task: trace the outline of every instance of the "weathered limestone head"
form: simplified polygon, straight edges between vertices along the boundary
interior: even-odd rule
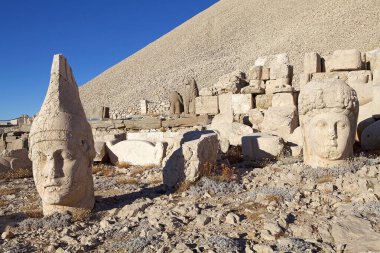
[[[33,163],[33,173],[34,179],[38,192],[42,199],[43,209],[44,214],[47,215],[57,212],[79,212],[91,210],[94,204],[94,191],[92,175],[92,162],[95,155],[94,143],[91,128],[87,120],[80,100],[78,88],[71,69],[63,55],[54,55],[51,71],[51,75],[49,87],[44,101],[40,111],[32,125],[29,140],[29,156]]]
[[[312,167],[331,167],[340,163],[344,160],[352,156],[356,130],[359,107],[358,99],[355,91],[343,81],[338,79],[330,79],[322,81],[312,81],[308,83],[300,93],[299,102],[299,112],[300,122],[304,137],[304,144],[303,149],[304,163]]]

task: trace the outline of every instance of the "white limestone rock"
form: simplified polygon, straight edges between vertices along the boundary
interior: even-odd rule
[[[164,146],[162,142],[158,142],[154,144],[150,142],[146,141],[136,140],[125,140],[114,144],[111,142],[107,142],[107,147],[110,160],[112,164],[117,165],[117,163],[125,162],[134,165],[146,166],[149,165],[155,165],[160,166],[162,160],[164,156]]]
[[[294,130],[298,125],[298,120],[297,111],[295,106],[283,106],[281,107],[271,107],[266,111],[264,115],[264,119],[262,123],[262,132],[269,133],[280,136],[284,139],[286,139],[292,134]]]
[[[242,150],[244,159],[249,160],[275,159],[280,157],[283,153],[284,149],[284,142],[282,138],[277,136],[261,133],[257,133],[253,134],[245,135],[242,138]]]

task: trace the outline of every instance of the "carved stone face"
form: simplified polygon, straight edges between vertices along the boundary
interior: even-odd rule
[[[72,141],[44,141],[35,144],[32,151],[33,170],[33,174],[36,186],[44,205],[74,206],[81,206],[89,201],[93,195],[92,177],[90,160],[86,151],[85,145]]]
[[[306,123],[304,127],[305,141],[305,147],[311,157],[307,158],[312,160],[320,166],[321,166],[329,161],[333,161],[347,158],[352,151],[352,139],[353,129],[349,118],[345,115],[341,113],[331,112],[324,112],[326,113],[319,114],[313,117],[310,122]]]

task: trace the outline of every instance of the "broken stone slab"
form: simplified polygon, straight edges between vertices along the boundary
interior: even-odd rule
[[[1,158],[8,161],[7,164],[9,164],[9,169],[27,169],[32,168],[32,161],[29,159],[28,154],[28,149],[24,148],[19,149],[9,150],[5,150],[0,154]]]
[[[360,70],[362,66],[361,55],[360,51],[359,51],[355,49],[352,49],[348,50],[338,50],[334,51],[332,56],[330,60],[331,60],[330,67],[330,71],[339,71],[356,70]]]
[[[289,78],[279,78],[281,79],[274,80],[270,80],[266,82],[266,86],[265,90],[266,94],[271,94],[285,92],[293,92],[294,90],[292,86],[291,87]]]
[[[334,239],[336,249],[344,249],[344,252],[379,252],[380,246],[380,234],[373,229],[370,221],[362,218],[351,215],[337,218],[332,225],[331,234]]]
[[[290,106],[296,106],[296,103],[294,93],[288,92],[290,93],[277,93],[273,95],[272,102],[272,107]]]
[[[230,93],[234,94],[239,93],[240,93],[241,88],[248,85],[248,84],[245,80],[245,73],[244,73],[240,71],[234,71],[234,72],[224,75],[220,77],[217,83],[213,85],[213,89],[216,90],[217,94]]]
[[[261,80],[262,75],[262,71],[263,67],[261,66],[255,66],[251,67],[248,71],[248,80]]]
[[[220,114],[229,114],[233,115],[232,104],[232,94],[222,94],[218,95],[218,105]]]
[[[203,114],[212,115],[217,114],[219,113],[218,100],[218,96],[201,96],[195,98],[195,113],[198,114],[205,115]]]
[[[131,120],[124,120],[123,123],[125,128],[128,129],[158,129],[162,127],[162,121],[161,119],[153,118],[143,118],[145,119]]]
[[[116,165],[123,162],[128,163],[132,165],[137,165],[142,166],[153,165],[160,166],[163,158],[165,150],[163,142],[152,143],[147,141],[135,140],[125,140],[116,143],[108,142],[106,144],[109,157],[112,164]]]
[[[215,164],[218,150],[218,142],[217,135],[213,133],[204,132],[206,133],[200,135],[200,137],[194,140],[184,141],[179,149],[174,152],[167,161],[163,169],[163,184],[170,188],[174,187],[185,181],[194,182],[201,177],[201,171],[206,164],[206,163]],[[197,133],[198,137],[199,133]]]
[[[238,114],[244,114],[248,112],[249,110],[253,108],[253,98],[251,94],[232,94],[231,99],[232,100],[231,102],[233,114],[237,115]]]
[[[210,117],[207,115],[199,115],[201,116],[186,117],[182,118],[172,119],[163,120],[162,123],[162,127],[170,128],[173,127],[182,127],[201,126],[205,126],[211,123]]]
[[[275,80],[283,78],[291,78],[292,74],[292,66],[284,64],[275,64],[270,67],[270,78],[271,80]]]
[[[311,53],[306,53],[304,57],[304,72],[305,74],[309,74],[314,73],[321,72],[321,58],[319,54],[315,52],[309,52]]]
[[[279,65],[284,64],[288,65],[290,64],[288,55],[285,53],[280,53],[282,54],[271,55],[258,57],[255,62],[255,65],[258,66],[271,67],[274,65]]]
[[[255,100],[256,108],[260,109],[265,110],[271,107],[272,105],[273,94],[265,94],[261,95],[257,95],[255,98]]]
[[[298,125],[298,117],[297,110],[295,106],[284,106],[280,107],[271,107],[266,111],[264,115],[264,119],[262,123],[262,132],[277,135],[284,139],[286,139],[291,135]]]
[[[256,109],[252,109],[247,112],[248,118],[249,123],[251,124],[253,129],[260,130],[261,130],[261,125],[264,118],[264,115],[259,109],[255,108]]]
[[[211,96],[215,95],[215,92],[211,89],[213,88],[207,87],[203,87],[205,88],[200,89],[199,94],[199,96]]]
[[[261,88],[263,87],[254,86],[248,85],[250,86],[247,86],[241,89],[241,93],[244,94],[261,94],[265,93],[265,89]]]
[[[95,141],[94,144],[94,146],[96,154],[94,160],[94,162],[104,162],[106,161],[108,157],[106,149],[106,143],[102,141]]]
[[[225,152],[229,151],[228,150],[229,145],[232,145],[237,146],[242,144],[242,140],[241,139],[243,135],[245,135],[253,133],[253,129],[250,127],[246,125],[237,122],[233,122],[229,124],[225,123],[220,123],[212,122],[211,126],[208,129],[213,130],[218,133],[218,137],[220,141],[221,145],[221,151],[225,153]]]
[[[366,127],[363,131],[361,135],[360,142],[361,140],[361,148],[366,151],[375,151],[379,152],[380,150],[380,138],[379,134],[380,130],[380,121],[375,121],[375,122]]]
[[[242,136],[242,150],[244,159],[249,160],[275,159],[279,158],[283,154],[284,148],[284,142],[282,138],[277,136],[261,133],[251,134]]]

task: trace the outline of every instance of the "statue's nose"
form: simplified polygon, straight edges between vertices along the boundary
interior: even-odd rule
[[[334,126],[330,126],[328,132],[329,130],[328,135],[331,140],[332,140],[337,138],[336,127]]]
[[[52,156],[48,158],[48,159],[44,169],[44,173],[43,173],[45,178],[57,178],[65,176],[63,174],[62,166],[63,168],[63,159],[58,158],[60,157],[54,157]]]

